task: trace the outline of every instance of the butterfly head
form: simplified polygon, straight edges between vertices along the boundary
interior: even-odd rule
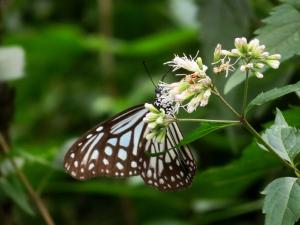
[[[155,89],[155,93],[156,97],[155,96],[154,106],[158,108],[159,109],[164,109],[165,113],[170,115],[173,114],[174,110],[173,105],[171,101],[167,101],[167,100],[163,98],[163,87],[159,86],[158,85]]]

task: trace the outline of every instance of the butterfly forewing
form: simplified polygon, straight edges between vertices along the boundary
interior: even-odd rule
[[[187,187],[192,183],[192,180],[195,173],[196,167],[194,159],[190,149],[186,146],[176,147],[181,140],[182,140],[182,136],[176,123],[169,124],[167,135],[163,143],[158,143],[151,140],[146,142],[145,147],[145,151],[152,153],[150,154],[160,153],[166,151],[165,154],[161,154],[155,157],[143,156],[142,170],[141,175],[146,183],[156,187],[162,191],[175,191],[182,188]]]
[[[143,119],[147,112],[143,105],[133,107],[119,114],[107,121],[96,126],[80,137],[72,146],[66,155],[64,165],[67,172],[76,179],[84,180],[93,177],[102,175],[122,177],[139,174],[138,167],[138,162],[142,154],[140,146],[144,140],[143,136],[146,126]]]

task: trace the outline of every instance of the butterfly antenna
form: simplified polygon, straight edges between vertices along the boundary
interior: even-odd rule
[[[161,80],[162,82],[169,73],[170,73],[172,68],[169,68],[167,72],[162,76]]]
[[[156,89],[157,87],[157,86],[153,80],[153,79],[150,73],[145,61],[143,61],[143,64],[147,74],[151,81],[155,87]]]

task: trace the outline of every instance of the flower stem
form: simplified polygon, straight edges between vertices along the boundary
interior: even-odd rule
[[[240,119],[241,117],[241,115],[231,106],[229,102],[227,102],[227,101],[219,92],[218,90],[214,85],[213,90],[214,92],[227,107]]]
[[[250,124],[244,116],[245,115],[240,115],[223,97],[218,91],[215,86],[214,88],[215,94],[219,97],[224,104],[237,116],[240,122],[250,133],[254,135],[254,136],[257,140],[260,143],[265,147],[266,147],[268,151],[272,153],[284,163],[284,164],[293,169],[298,178],[299,176],[300,178],[300,171],[293,165],[292,165],[280,157],[277,153],[273,148],[273,147],[268,144],[261,136]]]
[[[247,104],[248,94],[248,85],[249,81],[248,83],[249,79],[249,70],[246,71],[246,76],[244,88],[243,102],[242,111],[242,115],[244,118],[246,105]]]
[[[20,180],[23,184],[28,192],[33,201],[36,205],[47,225],[55,225],[52,218],[49,213],[46,207],[41,199],[38,195],[34,190],[26,176],[18,167],[14,159],[9,157],[9,159],[16,173]],[[0,144],[4,152],[7,153],[9,152],[9,148],[7,143],[4,138],[2,134],[0,132]]]
[[[217,123],[227,123],[235,125],[238,125],[242,123],[238,120],[218,120],[206,119],[188,118],[176,118],[177,121],[182,122],[200,122]]]

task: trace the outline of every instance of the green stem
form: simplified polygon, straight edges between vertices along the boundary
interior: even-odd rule
[[[18,167],[14,159],[13,158],[9,158],[10,161],[16,173],[20,180],[23,184],[28,192],[33,201],[36,205],[47,225],[55,225],[52,218],[49,213],[48,210],[44,204],[40,197],[34,190],[26,176]],[[4,152],[7,153],[9,152],[9,148],[2,134],[0,132],[0,144]]]
[[[245,114],[246,103],[247,105],[248,93],[248,85],[249,81],[248,83],[249,77],[249,70],[246,71],[246,76],[244,90],[243,100],[242,113],[243,118]]]
[[[186,118],[176,118],[176,121],[183,122],[200,122],[217,123],[225,123],[234,124],[238,125],[242,123],[238,120],[220,120],[204,119],[198,119],[190,118],[192,119]]]
[[[219,93],[218,89],[214,86],[213,89],[214,92],[227,107],[239,118],[241,118],[241,115],[231,106],[229,102],[227,102],[225,98]]]
[[[224,97],[220,94],[216,87],[212,87],[214,92],[227,107],[236,115],[240,122],[250,133],[254,135],[254,136],[260,144],[261,143],[264,147],[265,145],[266,149],[282,161],[284,164],[293,169],[297,177],[300,177],[300,171],[293,165],[289,163],[280,157],[277,153],[273,148],[273,147],[268,144],[261,136],[250,124],[244,116],[245,115],[240,115],[230,104],[230,103],[226,101]],[[248,88],[249,87],[246,88],[246,92]],[[244,98],[245,100],[245,95]]]

